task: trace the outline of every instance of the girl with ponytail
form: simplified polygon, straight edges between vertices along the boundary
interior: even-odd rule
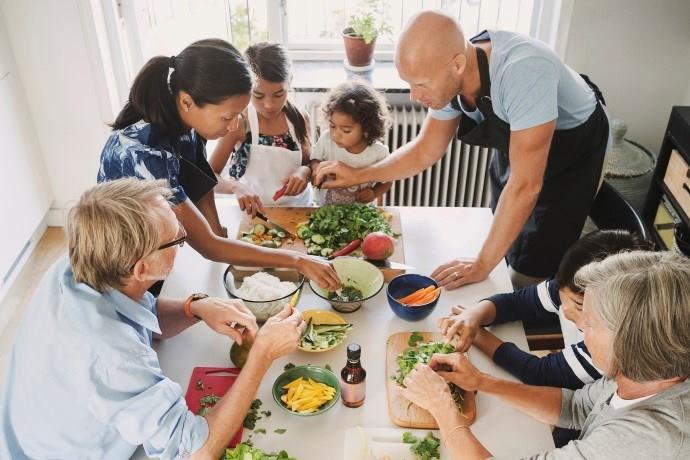
[[[214,197],[217,178],[206,158],[205,144],[208,139],[217,139],[232,133],[244,133],[243,112],[249,103],[252,86],[252,74],[246,62],[234,46],[221,39],[206,39],[191,44],[175,57],[156,56],[148,61],[135,78],[126,104],[111,126],[113,130],[101,154],[98,182],[127,177],[146,179],[167,179],[173,192],[171,204],[187,234],[187,242],[203,256],[214,261],[245,265],[296,268],[324,288],[335,289],[340,281],[329,263],[292,251],[264,248],[227,238],[226,230],[220,225]]]
[[[290,60],[284,47],[276,43],[261,42],[251,46],[246,50],[245,56],[255,77],[251,95],[251,103],[246,112],[248,124],[246,132],[229,132],[218,144],[210,160],[213,170],[219,175],[229,161],[229,179],[221,178],[217,191],[235,194],[242,209],[251,215],[263,210],[263,205],[282,206],[312,206],[309,158],[311,146],[307,116],[296,107],[288,98],[291,76]]]

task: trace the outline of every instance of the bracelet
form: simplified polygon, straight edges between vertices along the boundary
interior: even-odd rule
[[[444,447],[446,444],[446,440],[451,438],[452,434],[457,430],[463,428],[467,429],[469,431],[470,429],[468,425],[458,425],[451,429],[450,431],[443,441]]]

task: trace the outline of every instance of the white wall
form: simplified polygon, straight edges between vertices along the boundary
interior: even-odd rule
[[[5,294],[4,286],[9,284],[12,278],[11,267],[16,266],[21,254],[27,252],[36,241],[32,237],[39,227],[44,226],[43,221],[52,200],[52,194],[47,173],[36,137],[37,133],[33,120],[27,109],[27,103],[24,89],[18,73],[14,55],[10,46],[4,19],[0,10],[0,141],[0,212],[1,219],[0,232],[0,299]]]
[[[654,152],[658,151],[668,120],[672,105],[690,104],[690,0],[574,0],[565,56],[566,63],[580,73],[588,74],[601,88],[612,116],[624,119],[629,127],[627,137],[643,144]]]
[[[77,198],[87,188],[95,183],[101,149],[109,132],[107,110],[107,94],[103,98],[103,88],[99,86],[98,75],[94,73],[92,44],[84,32],[84,8],[88,6],[88,1],[78,0],[0,0],[0,8],[4,16],[13,50],[29,104],[28,108],[37,127],[38,139],[54,195],[53,209],[61,209]]]

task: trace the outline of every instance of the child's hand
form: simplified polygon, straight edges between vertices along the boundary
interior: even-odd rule
[[[298,170],[285,180],[284,183],[286,187],[285,195],[290,196],[294,196],[298,195],[304,191],[308,184],[311,176],[311,171],[309,167],[305,166],[301,166]]]
[[[240,209],[252,217],[256,215],[257,211],[265,212],[261,199],[248,187],[244,184],[238,181],[233,181],[233,192],[237,199]]]
[[[362,189],[357,193],[356,197],[357,201],[361,203],[369,203],[376,199],[376,195],[374,189],[370,187]]]

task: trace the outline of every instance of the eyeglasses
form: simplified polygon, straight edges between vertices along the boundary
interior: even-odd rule
[[[187,237],[187,234],[184,228],[180,223],[179,227],[182,234],[183,235],[167,243],[165,243],[161,245],[157,248],[157,250],[161,250],[178,245],[179,247],[183,247]]]

